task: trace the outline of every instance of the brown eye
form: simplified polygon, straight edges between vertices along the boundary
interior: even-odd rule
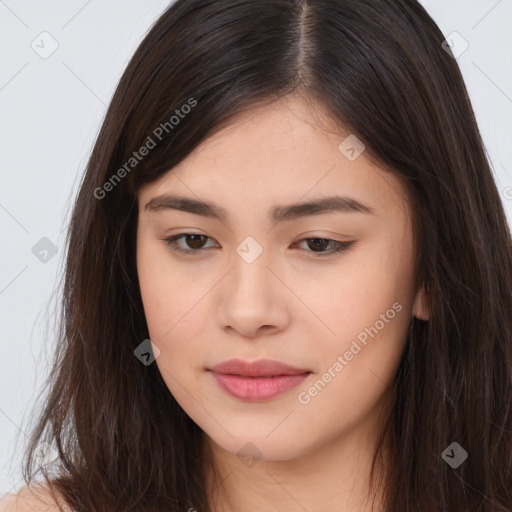
[[[354,241],[347,242],[343,242],[329,239],[321,238],[305,238],[299,242],[306,242],[308,247],[307,252],[312,252],[315,257],[328,256],[335,253],[345,251],[355,243]]]
[[[185,240],[188,246],[194,249],[201,249],[207,237],[204,235],[194,234],[190,234],[185,236],[184,240]]]
[[[164,239],[164,242],[174,250],[180,252],[192,255],[199,254],[201,253],[201,250],[205,248],[204,244],[209,238],[208,236],[200,234],[194,233],[180,233],[180,234],[171,236]],[[185,247],[179,243],[182,239],[186,243]]]
[[[316,252],[317,250],[321,251],[326,250],[329,246],[329,240],[321,238],[314,238],[310,239],[307,239],[307,243],[310,248],[314,251]]]

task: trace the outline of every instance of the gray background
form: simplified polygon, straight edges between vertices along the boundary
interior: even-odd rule
[[[169,2],[160,0],[78,0],[56,1],[0,0],[0,142],[1,154],[0,225],[2,243],[0,254],[0,310],[2,330],[0,365],[0,497],[22,486],[19,464],[32,406],[36,404],[52,350],[57,289],[62,272],[64,236],[72,200],[108,103],[122,72],[143,36]],[[425,5],[446,36],[456,32],[461,35],[448,37],[460,52],[465,39],[470,47],[456,59],[464,75],[509,221],[512,225],[512,38],[510,27],[512,20],[512,0],[425,0]],[[52,46],[59,46],[50,56]]]

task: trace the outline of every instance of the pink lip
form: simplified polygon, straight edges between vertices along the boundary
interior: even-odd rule
[[[222,389],[229,394],[237,398],[249,401],[259,401],[266,400],[285,392],[299,385],[311,372],[307,370],[295,368],[279,362],[270,360],[260,360],[252,363],[237,359],[233,359],[218,364],[209,369]]]

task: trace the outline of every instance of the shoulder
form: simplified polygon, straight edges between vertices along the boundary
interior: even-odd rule
[[[4,498],[0,500],[0,512],[62,512],[60,511],[71,512],[68,506],[64,505],[60,508],[48,489],[47,485],[41,484],[34,484],[24,487],[15,493],[7,494]]]

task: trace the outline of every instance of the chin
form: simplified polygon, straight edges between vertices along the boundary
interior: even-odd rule
[[[282,434],[272,433],[269,437],[268,432],[258,432],[253,435],[247,432],[239,435],[231,431],[233,437],[224,432],[222,436],[217,436],[213,437],[207,434],[209,438],[220,449],[238,457],[241,463],[249,467],[260,460],[273,461],[285,461],[295,459],[307,453],[308,448],[303,439],[294,439],[283,429]]]

